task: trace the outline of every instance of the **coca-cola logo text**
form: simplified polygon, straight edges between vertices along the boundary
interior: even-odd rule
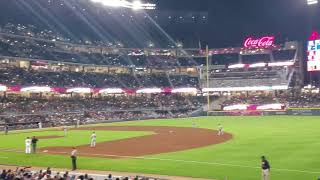
[[[264,36],[266,37],[262,37],[257,39],[251,38],[251,37],[246,39],[244,45],[244,47],[249,48],[268,48],[274,45],[275,37],[273,36]]]

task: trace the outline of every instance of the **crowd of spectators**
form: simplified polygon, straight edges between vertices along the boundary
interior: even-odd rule
[[[294,80],[295,76],[294,77],[295,72],[292,68],[284,67],[262,67],[264,68],[242,69],[235,69],[223,71],[211,71],[210,76],[210,86],[215,87],[244,87],[265,86],[288,86]]]
[[[172,118],[183,118],[188,117],[192,110],[193,109],[182,109],[178,110],[142,110],[130,111],[132,110],[124,111],[98,111],[94,112],[92,111],[88,112],[68,113],[41,114],[32,115],[34,114],[4,116],[0,116],[0,124],[7,124],[10,130],[17,129],[32,129],[40,127],[39,123],[41,122],[41,127],[48,127],[71,126],[99,123],[119,121],[130,120],[137,120],[156,119],[161,118],[165,119]]]
[[[85,40],[77,39],[73,39],[64,35],[63,35],[56,31],[50,30],[46,28],[37,26],[30,24],[18,24],[8,23],[0,27],[0,33],[7,34],[15,35],[19,37],[25,37],[31,39],[47,41],[66,43],[69,43],[83,45],[97,46],[110,47],[115,47],[119,46],[120,42],[118,42],[118,44],[114,43],[114,44],[107,41],[106,42],[99,40],[91,40],[87,39]]]
[[[26,128],[37,128],[40,121],[44,127],[67,125],[74,125],[78,121],[83,124],[102,122],[113,120],[133,120],[146,119],[163,118],[186,117],[190,113],[202,107],[202,106],[205,101],[205,97],[188,96],[184,96],[176,94],[160,94],[156,95],[130,95],[112,96],[88,98],[75,97],[71,98],[59,98],[35,97],[31,98],[21,97],[5,97],[1,99],[0,106],[0,124],[11,124],[13,128],[17,129]]]
[[[0,175],[0,179],[3,180],[94,180],[98,179],[113,180],[157,180],[157,178],[153,178],[141,176],[120,176],[111,174],[107,175],[93,175],[77,173],[67,171],[63,172],[56,172],[52,171],[50,167],[44,170],[34,170],[33,171],[31,167],[18,167],[15,169],[3,169]]]
[[[281,95],[281,96],[268,95],[256,94],[250,94],[248,95],[238,95],[232,96],[223,102],[223,106],[226,106],[240,104],[254,104],[258,105],[269,104],[277,104],[275,103],[283,104],[287,104],[287,99]]]
[[[308,93],[303,93],[293,97],[288,97],[287,99],[291,108],[320,108],[320,97],[319,93],[314,94]]]
[[[223,107],[232,105],[243,104],[253,104],[257,105],[272,104],[283,104],[288,108],[320,108],[320,97],[319,93],[297,93],[294,95],[291,93],[273,94],[260,94],[251,93],[247,94],[237,95],[231,96],[222,102],[221,106]]]
[[[51,99],[43,98],[33,98],[19,97],[1,98],[0,105],[0,115],[13,113],[14,114],[46,113],[50,112],[53,113],[67,112],[90,111],[126,110],[154,109],[190,109],[195,109],[200,107],[204,103],[199,100],[204,99],[203,97],[189,96],[184,96],[176,94],[158,94],[156,95],[130,95],[110,96],[91,98],[83,98],[79,97],[69,98],[49,98]]]
[[[155,74],[110,74],[100,73],[82,72],[60,71],[34,70],[30,69],[30,70],[14,67],[13,68],[8,67],[4,68],[0,68],[0,84],[9,85],[32,86],[36,85],[39,86],[64,87],[79,87],[102,88],[108,87],[109,88],[129,88],[168,87],[199,87],[199,82],[198,77],[194,77],[186,75],[177,75]]]
[[[145,54],[144,49],[128,50],[121,49],[121,43],[113,44],[109,42],[73,39],[65,37],[59,33],[32,25],[12,24],[8,23],[0,28],[0,55],[4,56],[28,58],[64,62],[127,67],[131,68],[131,72],[121,73],[99,73],[87,72],[83,70],[73,71],[43,69],[10,67],[0,67],[0,84],[11,86],[34,86],[67,87],[110,88],[131,88],[135,89],[146,88],[161,88],[170,87],[174,88],[185,87],[193,87],[200,88],[199,77],[168,72],[176,69],[167,67],[184,66],[201,66],[205,64],[205,58],[178,57],[165,51],[152,54]],[[37,126],[36,122],[42,122],[47,126],[74,124],[78,119],[84,124],[99,121],[178,117],[186,116],[190,112],[200,108],[205,103],[202,97],[196,97],[176,95],[161,94],[148,96],[138,95],[130,95],[84,98],[26,98],[22,97],[10,98],[2,98],[0,104],[1,123],[18,123],[22,127],[29,122],[35,122],[27,125],[31,127]],[[259,67],[261,68],[229,69],[211,70],[210,75],[210,86],[215,87],[271,86],[287,85],[291,82],[292,69],[285,67]],[[290,107],[320,107],[317,96],[301,95],[297,97],[282,97],[271,95],[250,95],[244,96],[232,96],[220,105],[225,106],[236,104],[261,104],[282,103]],[[238,63],[238,54],[230,55],[214,55],[212,64],[225,65],[226,60],[234,64]],[[275,61],[293,60],[296,53],[295,50],[273,51]],[[269,62],[271,57],[267,55],[252,55],[243,57],[243,63],[262,62]],[[167,73],[157,73],[143,72],[146,68],[167,69]],[[136,67],[143,67],[142,72],[135,72]],[[110,47],[118,52],[111,52],[104,49]]]
[[[192,113],[202,108],[206,102],[206,98],[202,96],[191,96],[172,94],[159,94],[157,95],[132,95],[112,96],[88,98],[75,97],[71,98],[28,98],[24,97],[6,98],[2,98],[0,105],[0,124],[9,124],[12,129],[33,128],[38,128],[41,121],[43,127],[61,126],[66,125],[85,124],[97,123],[124,120],[137,120],[163,118],[188,117]],[[293,95],[290,93],[265,94],[255,93],[233,95],[228,97],[220,104],[222,108],[228,106],[240,104],[265,105],[268,104],[282,104],[287,108],[315,108],[320,107],[320,96],[317,94],[303,94]]]
[[[159,68],[179,66],[198,66],[204,64],[204,60],[199,61],[194,58],[178,58],[172,55],[167,54],[165,55],[146,55],[142,49],[132,50],[116,49],[120,47],[112,47],[107,43],[97,42],[96,44],[89,41],[79,42],[84,44],[73,44],[67,41],[71,40],[55,34],[51,31],[47,30],[37,30],[37,28],[31,25],[26,26],[9,24],[2,29],[0,27],[0,33],[2,32],[0,39],[0,55],[11,57],[18,57],[36,59],[68,62],[75,63],[89,64],[134,67],[144,67]],[[104,51],[103,48],[110,48],[118,51],[117,53]]]
[[[62,35],[57,32],[52,31],[45,28],[41,28],[41,29],[34,25],[28,24],[26,25],[22,24],[18,24],[8,23],[0,27],[0,32],[3,33],[11,34],[33,38],[41,39],[56,40],[64,42],[68,42],[71,40],[68,38],[64,38],[63,35]]]

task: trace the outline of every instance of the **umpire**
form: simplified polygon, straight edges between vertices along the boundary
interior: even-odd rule
[[[77,158],[77,150],[74,146],[73,149],[71,153],[72,167],[72,169],[73,171],[77,169],[77,162],[76,164]]]
[[[34,135],[31,141],[32,147],[32,153],[34,153],[35,155],[36,151],[37,145],[38,140]]]
[[[8,135],[9,127],[7,124],[5,124],[4,129],[5,135]]]

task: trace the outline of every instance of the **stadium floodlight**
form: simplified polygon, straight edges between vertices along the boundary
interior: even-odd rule
[[[182,48],[183,47],[183,43],[182,42],[178,42],[177,45],[178,48]]]
[[[198,91],[198,89],[194,88],[176,88],[178,89],[174,89],[170,92],[175,93],[197,93]]]
[[[107,89],[103,89],[99,90],[99,93],[102,94],[121,94],[125,92],[123,89],[119,88],[105,88]]]
[[[280,85],[278,86],[260,86],[242,87],[234,87],[216,88],[204,88],[203,87],[202,92],[228,92],[245,91],[262,91],[279,90],[287,90],[289,87],[286,85]]]
[[[142,3],[139,1],[134,1],[132,4],[132,9],[137,10],[138,10],[142,7]]]
[[[229,64],[228,69],[232,69],[245,68],[246,66],[246,64],[232,64],[234,65],[230,65]]]
[[[281,85],[277,86],[272,86],[272,90],[287,90],[289,87],[285,85]]]
[[[284,104],[267,104],[265,105],[261,105],[257,107],[257,110],[282,110],[284,106]]]
[[[143,3],[140,1],[128,2],[130,1],[124,0],[91,0],[91,1],[96,3],[100,3],[106,6],[113,7],[120,7],[127,8],[135,10],[148,9],[156,9],[156,4],[147,3]]]
[[[68,88],[66,92],[69,93],[91,93],[92,92],[91,88],[70,88],[69,90]]]
[[[49,87],[33,86],[31,87],[26,87],[21,89],[20,91],[23,92],[29,92],[36,93],[47,92],[51,92],[51,88]]]
[[[307,5],[310,6],[318,4],[320,2],[317,0],[307,0]]]
[[[292,66],[296,63],[293,61],[289,61],[285,62],[280,62],[268,63],[268,66],[271,67],[277,67],[288,66]]]
[[[162,89],[158,88],[147,88],[145,89],[140,89],[135,92],[138,94],[151,94],[162,93],[163,92]]]
[[[1,85],[0,86],[0,92],[8,91],[7,90],[7,86]]]
[[[149,42],[148,45],[149,48],[153,48],[155,46],[153,42]]]
[[[254,64],[250,64],[249,67],[250,68],[265,67],[267,64],[265,63],[256,63]]]
[[[223,110],[227,111],[240,110],[247,110],[248,109],[248,105],[244,104],[240,104],[236,105],[233,105],[224,107]]]

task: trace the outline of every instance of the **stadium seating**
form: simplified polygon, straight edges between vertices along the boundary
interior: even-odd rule
[[[156,55],[152,55],[146,56],[142,51],[140,55],[133,55],[128,51],[124,51],[120,53],[116,53],[102,52],[101,46],[91,46],[57,42],[46,39],[41,39],[25,36],[18,36],[10,34],[2,34],[0,36],[0,53],[2,56],[15,57],[19,57],[35,59],[57,61],[61,61],[74,63],[102,65],[119,66],[148,67],[157,67],[190,66],[195,66],[203,64],[204,62],[198,62],[192,59],[194,58],[183,59],[179,59],[172,56]],[[107,44],[104,48],[108,48]]]
[[[64,125],[72,125],[76,124],[76,120],[80,120],[81,124],[93,123],[114,120],[148,119],[158,118],[181,117],[185,117],[191,112],[201,108],[206,98],[199,97],[163,94],[158,95],[144,96],[109,96],[98,98],[82,98],[78,97],[70,98],[52,98],[48,99],[44,98],[27,98],[23,97],[9,98],[2,98],[0,104],[0,124],[10,124],[12,129],[31,128],[38,128],[38,122],[42,122],[44,127]]]
[[[25,25],[8,23],[0,28],[0,54],[5,62],[8,59],[19,62],[19,58],[26,58],[30,64],[28,68],[17,65],[9,66],[4,63],[0,65],[0,84],[8,86],[44,86],[70,88],[74,87],[101,88],[127,88],[131,89],[152,88],[182,88],[191,87],[199,89],[207,86],[205,78],[199,74],[206,63],[203,52],[197,49],[189,50],[183,50],[157,49],[145,51],[145,49],[124,49],[122,43],[117,43],[99,40],[89,39],[84,40],[74,39],[56,31],[50,31],[45,28],[32,25]],[[104,121],[155,118],[182,117],[202,107],[206,102],[203,96],[190,96],[183,94],[167,94],[152,95],[114,95],[110,96],[92,95],[80,96],[76,94],[72,97],[65,98],[45,96],[41,98],[38,93],[33,97],[22,95],[18,97],[11,97],[3,96],[0,105],[0,123],[15,124],[14,128],[36,128],[38,122],[43,122],[44,126],[55,126],[69,124],[75,124],[76,118],[84,124]],[[295,70],[290,66],[279,65],[273,66],[265,65],[257,67],[252,67],[248,64],[258,63],[285,62],[295,62],[296,50],[292,50],[275,50],[270,54],[243,54],[240,62],[239,53],[220,53],[212,55],[212,68],[209,79],[209,86],[216,88],[289,86],[295,76]],[[312,100],[306,95],[301,95],[301,98],[296,99],[288,97],[284,98],[278,94],[269,96],[248,96],[242,97],[232,96],[222,103],[221,107],[237,104],[256,104],[283,103],[290,107],[303,107],[310,103],[317,107],[317,100]],[[38,63],[51,64],[76,63],[77,70],[72,70],[63,67],[57,68],[46,68],[46,66],[37,66]],[[96,66],[102,65],[109,68],[107,72],[97,72],[85,71],[84,67],[89,65]],[[237,63],[246,63],[242,68],[229,68]],[[196,69],[192,74],[187,71],[189,67]],[[127,69],[123,72],[116,70],[123,67]],[[181,71],[180,67],[185,67],[185,71]]]
[[[128,74],[112,74],[94,73],[63,71],[57,72],[59,71],[54,72],[46,70],[29,70],[20,68],[12,67],[8,67],[4,68],[0,68],[0,84],[9,85],[21,85],[25,86],[36,85],[44,85],[60,87],[91,87],[102,88],[106,87],[113,88],[135,88],[160,87],[199,87],[199,82],[197,77],[192,77],[185,75],[171,75],[167,76],[166,74],[147,74],[143,75],[137,74],[138,75]]]
[[[213,71],[210,75],[210,87],[244,87],[265,86],[274,86],[289,85],[292,76],[294,72],[294,71],[291,70],[286,68],[278,68],[268,69],[262,68],[264,69],[247,70],[243,70],[235,71],[233,70],[225,72],[217,72]],[[203,82],[204,87],[206,82]]]

